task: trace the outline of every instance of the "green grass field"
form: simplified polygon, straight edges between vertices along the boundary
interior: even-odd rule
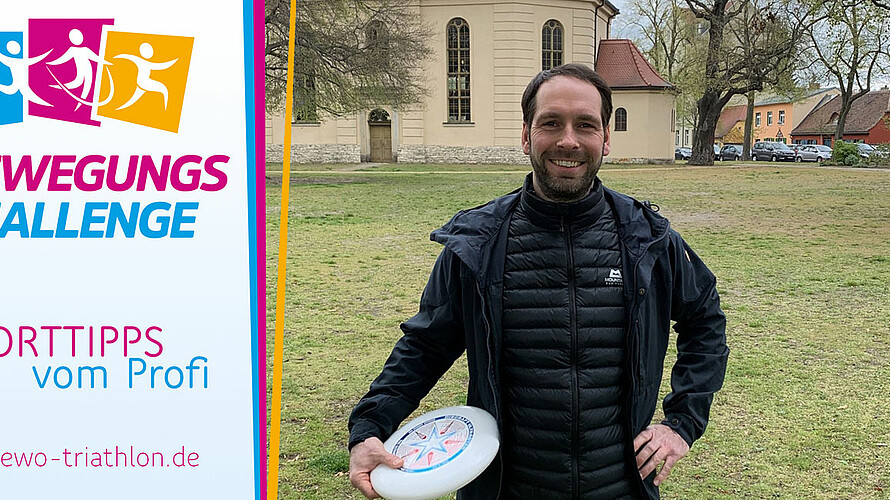
[[[655,203],[715,272],[729,324],[730,361],[724,389],[717,395],[708,432],[678,465],[661,491],[665,499],[869,499],[890,497],[890,171],[790,167],[758,166],[604,168],[600,175],[606,186]],[[418,300],[440,246],[429,241],[429,232],[448,221],[456,211],[480,204],[520,186],[527,167],[412,166],[399,164],[375,168],[373,172],[332,172],[322,167],[293,169],[313,171],[292,175],[289,213],[280,490],[280,499],[341,499],[361,497],[347,483],[346,418],[379,370],[400,333],[397,325],[416,311]],[[268,326],[270,374],[277,263],[281,174],[267,175]],[[466,367],[461,359],[423,402],[421,411],[465,402]]]

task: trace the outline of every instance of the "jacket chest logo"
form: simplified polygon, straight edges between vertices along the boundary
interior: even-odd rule
[[[623,286],[623,279],[622,274],[620,269],[614,268],[610,270],[609,276],[605,280],[606,285],[615,286]]]

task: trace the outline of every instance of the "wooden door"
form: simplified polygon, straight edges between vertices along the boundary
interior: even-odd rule
[[[392,156],[391,123],[369,123],[370,135],[370,162],[392,162]]]

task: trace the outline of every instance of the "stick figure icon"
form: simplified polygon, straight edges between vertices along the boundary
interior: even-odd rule
[[[147,43],[141,43],[139,51],[141,57],[129,54],[121,54],[114,57],[116,59],[125,59],[130,61],[137,66],[136,89],[132,97],[123,105],[116,109],[119,110],[129,107],[135,103],[148,92],[160,93],[164,99],[164,109],[167,110],[168,98],[168,89],[164,84],[158,81],[151,79],[151,72],[167,69],[174,65],[178,60],[178,58],[164,62],[154,62],[150,61],[154,54],[154,50],[151,44]]]
[[[45,58],[51,51],[51,50],[32,58],[24,59],[22,52],[22,48],[18,41],[14,40],[9,40],[6,45],[6,50],[10,57],[0,52],[0,63],[9,68],[13,79],[9,85],[0,84],[0,92],[9,95],[13,95],[19,92],[29,101],[45,106],[52,106],[32,92],[30,88],[25,84],[28,66],[38,62]],[[20,55],[22,53],[22,57],[16,57]]]
[[[75,111],[85,104],[92,106],[93,104],[85,101],[91,90],[94,79],[92,63],[96,63],[97,67],[105,62],[89,47],[81,46],[84,40],[82,32],[76,28],[69,30],[69,40],[72,44],[63,55],[56,59],[45,64],[56,66],[72,61],[75,66],[75,77],[70,81],[62,84],[50,70],[50,74],[58,84],[51,87],[63,90],[78,101]],[[79,98],[73,94],[74,89],[81,89]]]

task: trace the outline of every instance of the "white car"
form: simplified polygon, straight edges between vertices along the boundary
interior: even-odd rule
[[[795,159],[796,162],[808,161],[821,162],[831,158],[832,150],[830,147],[823,145],[817,145],[812,144],[808,145],[803,145],[797,148]]]

